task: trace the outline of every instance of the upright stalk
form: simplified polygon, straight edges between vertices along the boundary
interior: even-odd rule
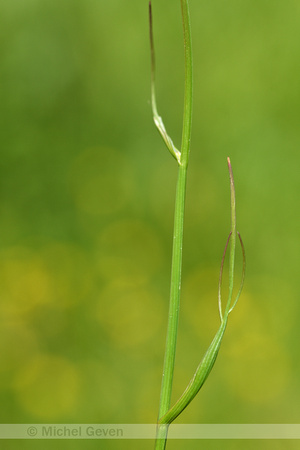
[[[184,40],[185,82],[183,124],[182,141],[180,156],[178,158],[178,177],[176,191],[174,225],[171,278],[170,299],[165,354],[158,419],[165,415],[170,408],[175,361],[180,301],[182,258],[184,214],[187,173],[190,146],[191,132],[192,108],[192,62],[191,39],[190,21],[188,5],[188,0],[181,0]],[[168,424],[158,426],[156,445],[156,450],[160,450],[165,449],[168,430]]]
[[[166,446],[169,425],[174,421],[196,396],[209,375],[215,363],[227,324],[229,315],[235,306],[242,291],[245,273],[245,252],[243,243],[240,235],[236,229],[235,190],[233,175],[230,159],[227,160],[230,178],[231,204],[231,230],[225,246],[220,271],[218,297],[219,309],[221,322],[219,328],[184,392],[174,405],[170,408],[174,372],[180,300],[184,214],[187,173],[190,147],[192,112],[192,58],[190,21],[188,5],[188,0],[181,0],[184,41],[184,55],[185,79],[183,125],[181,151],[176,148],[167,132],[162,119],[159,115],[157,109],[155,91],[155,65],[153,31],[151,1],[149,5],[151,60],[152,75],[151,80],[151,98],[153,117],[155,124],[163,139],[168,149],[178,164],[178,174],[175,203],[175,210],[171,277],[170,300],[166,344],[164,362],[155,450],[164,450]],[[243,269],[240,287],[233,302],[233,292],[235,257],[236,236],[238,234],[243,256]],[[222,309],[221,289],[224,264],[226,253],[230,242],[229,261],[229,288],[228,297],[224,311]]]
[[[183,231],[186,181],[186,168],[180,167],[179,169],[176,193],[174,226],[172,264],[171,275],[170,299],[165,354],[164,365],[161,389],[160,405],[158,418],[160,419],[168,410],[170,406],[175,358],[178,323],[178,319],[180,303],[181,276],[182,258],[182,253]]]

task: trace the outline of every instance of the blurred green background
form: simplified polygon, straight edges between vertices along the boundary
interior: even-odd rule
[[[176,167],[153,125],[150,104],[150,61],[148,35],[148,2],[139,0],[0,0],[0,373],[1,423],[154,423],[157,415],[167,318]],[[183,391],[218,327],[217,288],[219,267],[230,224],[229,184],[226,157],[231,157],[236,183],[238,228],[243,236],[247,257],[247,271],[244,292],[231,317],[216,366],[199,395],[176,423],[299,423],[300,386],[299,339],[299,286],[300,42],[300,4],[298,0],[240,0],[201,2],[190,0],[194,58],[194,118],[187,197],[181,313],[173,399]],[[158,108],[175,143],[180,147],[183,95],[183,46],[179,0],[153,0],[153,7],[157,70]],[[171,441],[169,449],[238,449],[299,449],[298,441]],[[153,449],[153,441],[43,441],[43,448],[132,449]],[[6,449],[40,449],[40,441],[6,441]]]

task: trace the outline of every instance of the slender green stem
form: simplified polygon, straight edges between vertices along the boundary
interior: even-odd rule
[[[189,9],[188,4],[188,0],[181,0],[181,5],[183,25],[184,43],[185,65],[185,82],[184,101],[183,124],[182,140],[181,151],[181,164],[187,167],[188,163],[189,155],[191,134],[192,116],[192,107],[193,85],[193,79],[192,72],[193,68],[192,55],[191,32]]]
[[[176,193],[173,243],[170,297],[168,323],[164,363],[158,419],[164,416],[170,408],[176,352],[179,310],[180,306],[181,275],[184,215],[186,180],[187,171],[185,166],[179,166],[179,170]],[[168,423],[162,427],[158,426],[156,445],[156,450],[161,450],[165,448],[168,429]]]
[[[182,143],[180,155],[178,159],[179,164],[175,203],[175,209],[173,241],[170,298],[169,311],[166,344],[159,410],[158,419],[164,416],[170,408],[175,360],[180,301],[182,257],[184,216],[187,170],[190,146],[191,132],[192,104],[192,62],[191,41],[190,20],[187,0],[181,0],[184,40],[185,70],[185,80],[184,103]],[[158,426],[156,445],[156,450],[161,450],[165,448],[166,444],[168,429],[169,424]],[[156,105],[154,101],[154,115],[157,114]],[[152,39],[152,48],[153,46],[153,37]]]
[[[159,414],[159,418],[163,416],[168,410],[170,406],[175,360],[176,343],[177,339],[178,319],[180,303],[181,274],[182,262],[183,227],[184,221],[184,212],[186,181],[186,168],[180,166],[179,170],[176,193],[174,226],[173,245],[170,297],[169,312],[169,316],[167,334],[163,376],[162,381]]]
[[[217,357],[226,327],[229,315],[238,300],[243,286],[245,271],[245,252],[242,240],[236,229],[235,196],[234,180],[230,161],[228,157],[228,165],[230,178],[231,198],[231,230],[225,248],[222,260],[219,281],[218,299],[221,323],[219,328],[188,386],[175,404],[170,409],[175,362],[180,300],[184,215],[187,174],[190,146],[192,115],[192,58],[190,22],[188,4],[188,0],[181,0],[184,41],[185,69],[185,78],[184,101],[183,124],[181,150],[177,150],[167,132],[162,119],[159,115],[157,110],[155,90],[155,61],[151,1],[149,5],[150,31],[151,61],[152,74],[151,79],[151,99],[154,122],[168,149],[178,164],[178,176],[175,203],[171,281],[169,312],[164,363],[155,449],[164,450],[166,446],[169,425],[183,411],[196,395],[211,372]],[[234,275],[236,240],[238,234],[243,254],[243,269],[241,285],[234,302],[232,303]],[[222,311],[221,292],[222,278],[225,256],[230,242],[229,263],[229,290],[228,297],[224,312]]]

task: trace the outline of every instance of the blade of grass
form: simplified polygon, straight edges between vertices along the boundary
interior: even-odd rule
[[[243,286],[245,270],[245,253],[243,243],[239,233],[238,235],[242,249],[243,259],[243,273],[240,287],[236,298],[232,305],[233,287],[234,275],[235,241],[234,236],[236,232],[235,194],[233,175],[229,157],[228,159],[228,165],[230,177],[231,205],[231,230],[227,241],[225,247],[221,264],[218,295],[221,324],[215,336],[203,358],[196,370],[194,375],[184,392],[174,405],[164,416],[160,418],[159,423],[164,425],[172,423],[194,398],[200,390],[210,373],[215,363],[221,344],[227,324],[229,314],[234,307],[240,295]],[[226,307],[223,316],[221,302],[221,287],[225,256],[228,246],[230,240],[229,267],[229,292]]]
[[[154,47],[153,30],[152,7],[151,2],[149,2],[149,12],[150,38],[151,60],[151,103],[153,115],[153,119],[156,126],[168,149],[172,155],[177,161],[180,165],[181,154],[179,150],[175,147],[171,138],[168,134],[162,119],[157,110],[156,98],[155,81],[155,54]]]

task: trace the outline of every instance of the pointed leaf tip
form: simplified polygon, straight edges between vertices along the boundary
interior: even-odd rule
[[[234,185],[234,181],[232,167],[231,162],[229,157],[227,157],[228,168],[231,182],[232,185]]]
[[[149,1],[149,25],[150,37],[151,55],[153,59],[154,48],[153,39],[153,25],[152,12],[152,8],[151,1]],[[153,61],[152,62],[153,64]]]

